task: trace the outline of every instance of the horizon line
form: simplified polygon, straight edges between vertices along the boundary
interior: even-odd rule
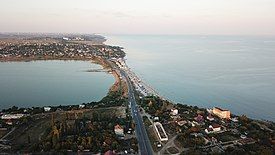
[[[8,31],[4,32],[0,31],[0,34],[19,34],[17,35],[24,34],[62,34],[67,35],[71,34],[80,35],[99,35],[103,36],[110,35],[135,35],[139,36],[138,35],[142,36],[146,35],[157,36],[177,36],[262,36],[271,37],[275,37],[275,34],[184,34],[166,33],[161,34],[139,33],[111,33],[93,32],[26,32],[28,31],[22,32],[16,32],[12,31],[6,32]]]

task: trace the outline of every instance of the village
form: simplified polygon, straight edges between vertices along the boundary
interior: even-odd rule
[[[140,100],[140,109],[153,149],[156,154],[196,153],[201,154],[205,152],[220,153],[229,153],[233,154],[248,151],[256,153],[261,153],[270,151],[274,151],[274,123],[258,121],[250,119],[245,116],[236,116],[231,114],[229,110],[226,110],[216,107],[212,109],[203,109],[180,104],[175,105],[171,105],[165,101],[161,100],[156,97],[145,97]],[[20,111],[23,113],[7,114],[1,113],[0,133],[2,137],[0,141],[1,149],[11,149],[11,142],[5,139],[10,137],[9,133],[11,133],[28,122],[33,122],[34,117],[42,122],[51,124],[50,128],[52,130],[47,130],[51,136],[61,138],[63,135],[64,142],[54,149],[62,150],[66,148],[66,151],[74,150],[91,151],[88,147],[92,145],[92,140],[96,137],[95,133],[88,132],[89,130],[96,131],[95,127],[103,128],[93,123],[107,121],[106,135],[109,140],[104,142],[106,146],[105,152],[110,151],[108,146],[112,145],[113,149],[124,151],[133,153],[137,151],[137,141],[135,139],[134,123],[129,116],[129,112],[124,106],[124,112],[120,113],[118,118],[110,118],[110,110],[104,108],[95,114],[89,112],[89,107],[85,105],[78,105],[68,111],[63,111],[67,108],[45,107],[39,109],[43,113],[35,114],[31,114],[25,109],[18,109],[14,108],[13,111]],[[68,147],[70,142],[68,139],[74,140],[70,136],[64,137],[66,134],[74,135],[78,132],[88,139],[80,139],[79,143],[83,143],[83,145],[76,145],[74,148]],[[25,143],[27,144],[36,139],[25,135]],[[47,139],[42,146],[48,146],[43,150],[49,151],[51,147]],[[58,119],[55,121],[53,119],[61,116],[65,119]],[[99,151],[94,146],[94,152]],[[89,139],[87,134],[90,134],[91,139]],[[111,142],[117,141],[116,145]],[[125,147],[131,144],[132,147]],[[12,147],[18,147],[16,144]],[[117,110],[114,106],[113,110]],[[100,116],[102,120],[98,120]],[[92,117],[92,120],[87,119]],[[129,138],[129,142],[126,141]]]
[[[50,152],[54,151],[63,152],[67,152],[106,153],[115,151],[121,154],[134,153],[138,151],[138,146],[134,131],[134,125],[127,109],[127,103],[124,94],[125,89],[121,80],[117,78],[114,84],[107,95],[98,102],[83,103],[78,105],[51,106],[35,107],[18,107],[14,106],[6,109],[2,109],[0,116],[0,152],[5,152],[9,153],[18,152],[24,153],[33,152]],[[94,35],[91,41],[89,37],[83,36],[71,36],[67,37],[57,36],[47,38],[43,37],[39,38],[22,38],[0,39],[0,61],[24,61],[47,60],[86,60],[93,61],[102,65],[104,70],[108,70],[115,75],[108,64],[107,60],[117,58],[124,57],[125,54],[120,47],[105,45],[101,42],[105,40]]]
[[[0,39],[0,61],[14,61],[29,60],[27,61],[36,60],[49,60],[53,59],[70,60],[72,59],[77,60],[90,60],[96,57],[101,58],[107,59],[124,57],[125,54],[120,47],[114,46],[110,46],[102,44],[103,43],[97,44],[92,44],[90,40],[86,41],[82,38],[76,37],[76,39],[69,39],[64,37],[62,38],[49,38],[51,39],[40,38],[35,40],[27,39]]]
[[[206,109],[180,104],[172,104],[169,102],[153,96],[148,96],[140,99],[140,110],[142,114],[153,149],[158,154],[175,154],[179,153],[186,154],[207,154],[211,153],[222,154],[241,154],[246,152],[260,154],[271,154],[274,152],[275,136],[274,132],[275,126],[274,122],[266,122],[249,119],[245,115],[239,116],[234,115],[228,110],[217,107],[213,107],[212,109]]]

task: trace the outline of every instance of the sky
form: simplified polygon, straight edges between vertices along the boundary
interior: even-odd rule
[[[222,35],[275,35],[275,0],[0,0],[0,32],[41,32],[64,33],[88,33],[121,34],[190,34],[203,35],[207,34]]]

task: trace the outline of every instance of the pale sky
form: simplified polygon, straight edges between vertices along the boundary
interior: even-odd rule
[[[83,33],[132,34],[210,34],[243,35],[275,35],[275,0],[0,0],[0,32],[38,32]]]

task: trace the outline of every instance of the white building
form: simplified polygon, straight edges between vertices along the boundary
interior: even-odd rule
[[[78,106],[80,107],[79,108],[81,109],[85,107],[86,106],[82,104]]]
[[[26,115],[24,114],[5,114],[1,116],[1,119],[6,120],[15,119],[19,119],[23,117],[24,116]]]
[[[215,125],[210,125],[209,128],[212,128],[214,132],[222,131],[221,130],[221,126],[217,124],[213,124]]]
[[[212,121],[214,121],[214,117],[212,115],[208,115],[207,118],[207,120]]]
[[[162,141],[168,141],[168,137],[161,123],[159,122],[155,122],[153,125],[156,132],[161,142]]]
[[[231,121],[236,122],[238,122],[238,118],[236,117],[232,118],[231,117]]]
[[[153,121],[154,120],[155,121],[159,121],[159,117],[154,117]]]
[[[209,128],[206,128],[205,131],[207,134],[211,133],[215,133],[221,131],[221,126],[217,124],[212,124],[214,125],[210,125]]]
[[[121,128],[121,126],[117,124],[114,128],[115,134],[119,136],[124,136],[124,130],[122,126]]]
[[[44,111],[47,112],[49,112],[51,109],[51,107],[44,107]]]
[[[70,38],[64,37],[61,39],[68,41],[69,39]]]
[[[171,115],[175,116],[176,115],[178,114],[178,109],[174,108],[172,109],[171,110]]]

